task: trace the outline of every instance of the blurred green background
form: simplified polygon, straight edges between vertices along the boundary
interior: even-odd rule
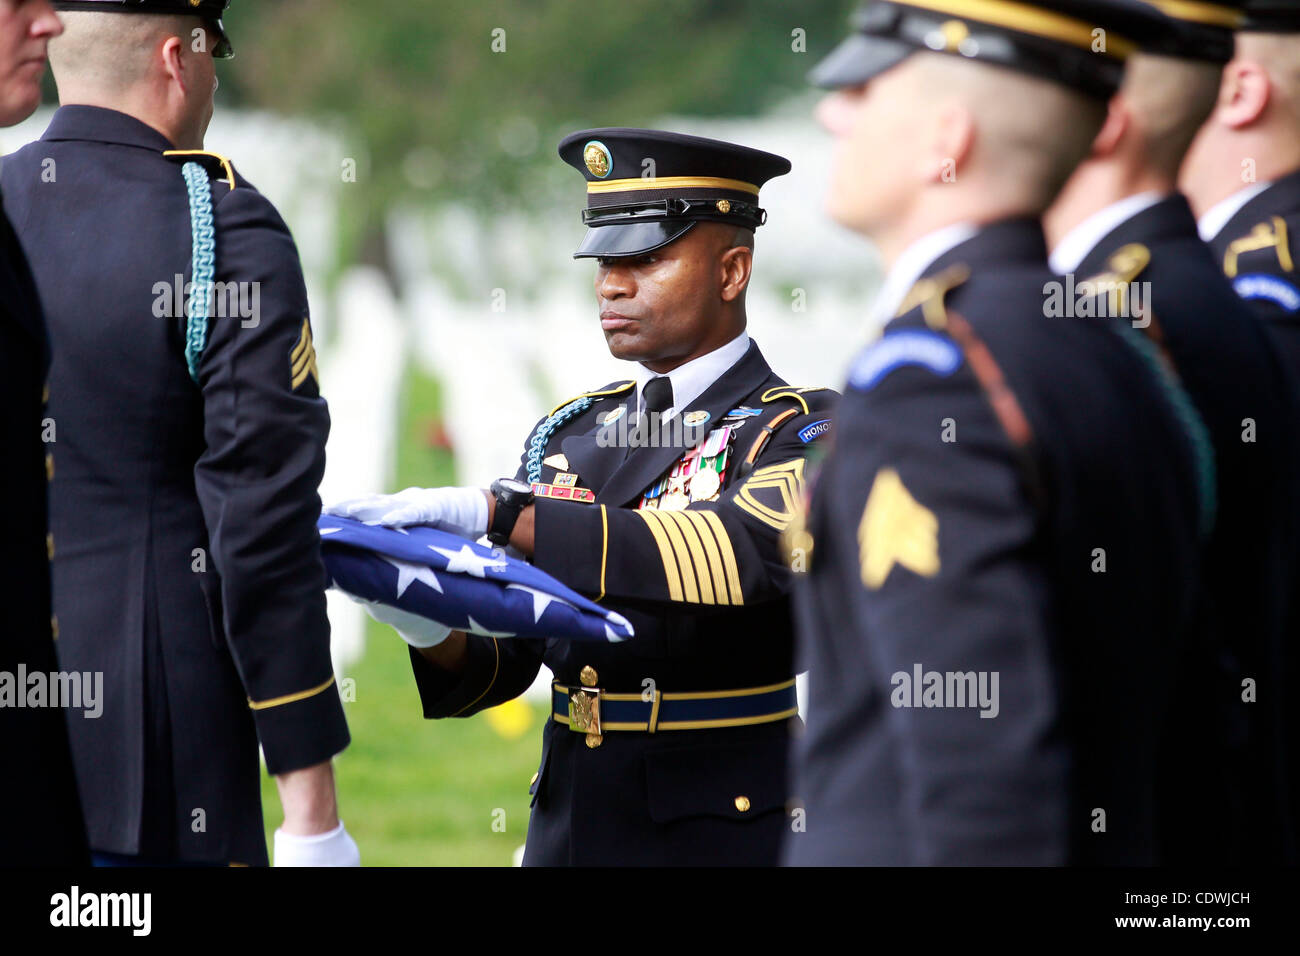
[[[221,72],[220,103],[340,121],[356,141],[359,189],[351,190],[341,261],[385,265],[381,233],[384,215],[396,205],[434,203],[451,198],[489,209],[531,205],[535,198],[525,188],[540,173],[566,185],[572,172],[555,160],[554,147],[564,133],[587,127],[645,125],[668,115],[736,117],[754,115],[807,88],[805,76],[812,63],[843,36],[854,0],[628,0],[614,5],[581,0],[461,0],[411,4],[410,0],[234,2],[225,21],[238,54]]]

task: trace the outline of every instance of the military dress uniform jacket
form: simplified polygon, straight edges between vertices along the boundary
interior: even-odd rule
[[[197,157],[212,168],[217,286],[261,307],[246,310],[215,304],[195,384],[183,358],[184,297],[177,285],[191,274],[191,215],[182,162],[162,135],[130,116],[97,107],[60,108],[43,137],[6,160],[3,173],[6,202],[44,300],[54,352],[49,413],[57,426],[52,493],[54,593],[64,667],[104,673],[104,708],[100,719],[70,721],[74,758],[94,850],[193,861],[263,863],[267,860],[259,788],[259,739],[272,774],[326,761],[348,744],[346,725],[333,677],[316,520],[329,417],[316,380],[305,289],[292,236],[272,205],[222,161]]]
[[[0,432],[4,467],[0,469],[0,499],[6,503],[6,543],[0,550],[0,607],[5,617],[0,627],[0,680],[10,682],[11,700],[0,690],[0,766],[5,769],[0,791],[0,865],[76,865],[88,862],[86,841],[62,709],[19,706],[18,695],[28,694],[27,674],[49,675],[58,669],[52,632],[49,559],[47,544],[47,482],[42,427],[49,352],[37,294],[27,264],[7,218],[0,209]]]
[[[746,354],[683,412],[708,413],[705,432],[725,423],[736,427],[719,496],[675,511],[634,507],[684,455],[682,447],[602,447],[600,423],[633,416],[638,395],[632,381],[591,392],[592,405],[557,428],[535,454],[545,457],[539,484],[572,493],[563,475],[576,475],[575,493],[592,501],[537,497],[534,565],[629,618],[637,635],[626,643],[606,645],[470,637],[465,671],[452,676],[411,653],[426,717],[465,717],[522,694],[545,663],[559,684],[573,689],[592,682],[606,692],[647,695],[759,688],[791,681],[793,631],[787,595],[791,580],[779,541],[802,488],[806,453],[827,431],[834,391],[792,388],[774,374],[753,342]],[[605,732],[597,747],[556,719],[546,721],[524,862],[528,865],[775,864],[787,817],[786,757],[794,709],[777,722],[723,728]],[[748,471],[739,465],[759,438],[776,426]],[[533,439],[549,419],[543,419],[530,436],[518,477],[524,480]]]
[[[1134,215],[1102,238],[1075,271],[1082,281],[1137,283],[1151,291],[1146,305],[1182,381],[1208,429],[1217,460],[1217,516],[1207,555],[1194,626],[1186,647],[1168,729],[1162,802],[1170,812],[1162,822],[1165,863],[1295,863],[1296,811],[1293,784],[1283,773],[1297,725],[1287,674],[1294,675],[1294,631],[1300,511],[1293,492],[1300,483],[1300,420],[1294,380],[1280,347],[1253,312],[1222,279],[1213,254],[1200,239],[1187,201],[1176,193]]]
[[[1209,242],[1222,269],[1239,295],[1247,300],[1277,338],[1293,370],[1300,374],[1300,263],[1300,245],[1296,238],[1300,225],[1300,169],[1275,181],[1243,205]]]
[[[1050,282],[1040,228],[1031,220],[1009,220],[987,226],[934,261],[879,339],[855,360],[837,415],[832,447],[812,485],[807,527],[813,558],[796,591],[801,669],[809,670],[808,726],[798,746],[794,794],[806,802],[806,832],[788,834],[785,860],[796,865],[1147,863],[1155,858],[1154,760],[1175,657],[1191,603],[1202,506],[1193,451],[1150,358],[1103,321],[1044,315]]]

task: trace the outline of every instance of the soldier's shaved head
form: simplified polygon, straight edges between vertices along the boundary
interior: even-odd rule
[[[1236,58],[1256,63],[1266,71],[1271,87],[1269,101],[1290,117],[1291,122],[1300,124],[1300,34],[1276,34],[1245,32],[1236,35]]]
[[[1168,194],[1175,190],[1180,167],[1191,144],[1215,104],[1220,86],[1222,65],[1179,57],[1138,53],[1128,58],[1123,83],[1111,100],[1105,122],[1092,143],[1088,157],[1079,165],[1043,218],[1045,232],[1050,246],[1056,247],[1080,223],[1111,204],[1142,193]]]
[[[63,14],[65,33],[50,49],[50,61],[62,104],[96,106],[130,114],[165,134],[179,148],[200,149],[212,112],[216,81],[212,50],[218,39],[199,16],[69,11]]]
[[[1097,100],[1053,81],[992,64],[929,53],[914,56],[927,98],[937,103],[960,103],[973,117],[976,129],[965,164],[958,163],[957,176],[964,171],[989,183],[990,187],[1022,204],[1026,211],[1039,212],[1047,206],[1086,152],[1104,117],[1104,108]]]
[[[1216,105],[1194,140],[1180,172],[1180,184],[1198,215],[1248,185],[1278,178],[1300,167],[1300,34],[1237,33],[1234,58],[1223,68]]]
[[[836,138],[829,212],[838,222],[873,239],[887,263],[918,237],[953,222],[982,222],[1041,213],[1085,152],[1105,113],[1101,103],[1051,81],[992,64],[921,51],[870,80],[864,87],[831,93],[818,108],[819,119]]]
[[[51,67],[61,91],[67,86],[90,85],[107,93],[120,93],[147,79],[156,65],[157,45],[173,35],[188,43],[194,29],[203,26],[199,17],[160,14],[154,15],[66,11],[60,15],[64,23],[64,34],[50,45]]]
[[[1167,176],[1172,183],[1187,151],[1201,126],[1213,109],[1218,95],[1222,70],[1221,64],[1164,56],[1138,54],[1129,58],[1120,94],[1126,103],[1143,144],[1149,167]]]

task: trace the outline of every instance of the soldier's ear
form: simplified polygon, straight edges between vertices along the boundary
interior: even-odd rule
[[[168,36],[160,42],[156,48],[156,56],[160,59],[162,71],[170,78],[171,82],[179,86],[182,92],[186,89],[186,85],[191,79],[185,75],[184,64],[184,44],[180,37],[174,36]]]
[[[752,248],[745,246],[734,246],[724,251],[719,261],[721,280],[720,294],[724,302],[732,302],[739,298],[748,286],[752,272],[753,253]]]
[[[1091,146],[1090,155],[1096,157],[1108,156],[1114,152],[1123,136],[1131,124],[1132,116],[1128,103],[1121,93],[1117,93],[1108,101],[1106,117]]]
[[[962,168],[973,146],[976,132],[974,115],[964,103],[950,102],[940,108],[934,118],[927,144],[927,152],[923,159],[922,176],[926,183],[954,182],[958,169]]]
[[[1267,70],[1259,63],[1244,59],[1234,59],[1224,67],[1219,96],[1213,118],[1229,128],[1240,129],[1257,121],[1265,109],[1272,94],[1272,89]]]

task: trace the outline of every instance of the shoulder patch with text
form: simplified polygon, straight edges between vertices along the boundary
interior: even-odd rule
[[[905,330],[887,334],[864,350],[854,362],[848,377],[848,384],[855,389],[865,391],[872,389],[891,372],[905,365],[920,365],[941,376],[948,376],[958,368],[962,360],[962,354],[958,346],[945,336],[924,330]]]
[[[824,419],[807,425],[797,433],[799,440],[805,444],[813,441],[829,432],[831,428],[832,423],[830,419]]]
[[[1233,288],[1243,300],[1266,300],[1272,302],[1290,313],[1300,310],[1300,290],[1294,285],[1276,276],[1265,273],[1251,273],[1236,277],[1233,281]]]

